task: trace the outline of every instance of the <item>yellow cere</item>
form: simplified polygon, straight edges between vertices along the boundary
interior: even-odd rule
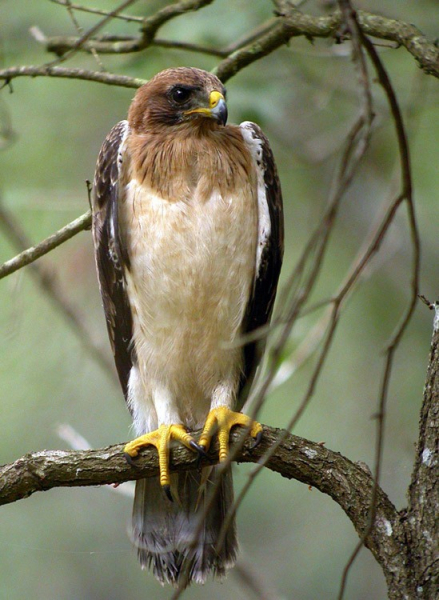
[[[209,106],[211,109],[215,108],[220,100],[221,99],[225,100],[224,99],[224,97],[220,92],[216,91],[212,91],[210,94],[209,101]]]

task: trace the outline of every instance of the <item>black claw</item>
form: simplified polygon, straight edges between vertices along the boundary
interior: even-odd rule
[[[124,452],[124,456],[126,461],[129,465],[133,467],[137,467],[138,466],[136,463],[139,457],[139,455],[138,455],[134,457],[129,454],[126,452]]]
[[[255,440],[252,446],[251,445],[251,450],[255,449],[258,446],[262,439],[263,433],[261,430],[260,432],[258,432],[255,438]]]
[[[169,484],[162,485],[162,487],[165,494],[169,500],[171,502],[175,502],[171,493],[171,489]]]
[[[205,450],[204,447],[198,444],[194,441],[191,441],[190,444],[193,449],[198,453],[197,467],[198,469],[201,465],[202,458],[206,459],[209,463],[213,462],[212,460]]]
[[[207,459],[210,460],[210,458],[206,452],[203,446],[202,446],[198,444],[194,441],[193,440],[190,442],[190,446],[202,456]]]

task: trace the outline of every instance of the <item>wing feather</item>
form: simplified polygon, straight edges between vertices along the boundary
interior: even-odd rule
[[[92,200],[93,216],[93,237],[99,282],[109,336],[120,381],[126,399],[129,376],[134,360],[132,344],[132,313],[126,289],[125,271],[130,266],[128,252],[122,243],[119,228],[118,207],[124,187],[121,181],[123,164],[127,157],[125,151],[125,143],[129,130],[128,121],[122,121],[113,127],[103,144],[99,154],[95,172]]]
[[[253,289],[247,307],[243,325],[243,333],[249,333],[269,323],[272,314],[283,257],[284,243],[283,203],[280,183],[272,151],[267,138],[258,125],[250,122],[243,122],[240,126],[244,140],[252,156],[258,177],[258,239],[255,275]],[[248,390],[264,351],[265,343],[261,340],[245,344],[244,349],[244,364],[241,388],[240,407],[244,403],[246,394]]]

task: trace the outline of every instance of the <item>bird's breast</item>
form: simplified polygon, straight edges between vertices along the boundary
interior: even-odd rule
[[[121,229],[130,257],[130,271],[127,278],[128,290],[134,317],[134,342],[139,362],[150,376],[164,376],[181,384],[196,381],[203,394],[209,394],[209,385],[216,385],[222,374],[231,368],[230,362],[240,363],[240,350],[230,349],[240,329],[254,278],[257,237],[257,203],[253,183],[248,180],[225,196],[213,188],[207,196],[202,181],[194,188],[192,198],[166,200],[144,184],[134,181],[128,185],[124,201],[120,208]]]

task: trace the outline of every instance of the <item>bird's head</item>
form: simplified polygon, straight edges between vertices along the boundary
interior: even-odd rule
[[[209,122],[212,126],[225,125],[227,121],[227,107],[225,99],[226,91],[220,80],[212,74],[199,69],[183,67],[165,70],[159,73],[138,90],[130,109],[128,119],[131,127],[138,132],[150,130],[158,126],[175,126],[192,122],[205,124]]]

